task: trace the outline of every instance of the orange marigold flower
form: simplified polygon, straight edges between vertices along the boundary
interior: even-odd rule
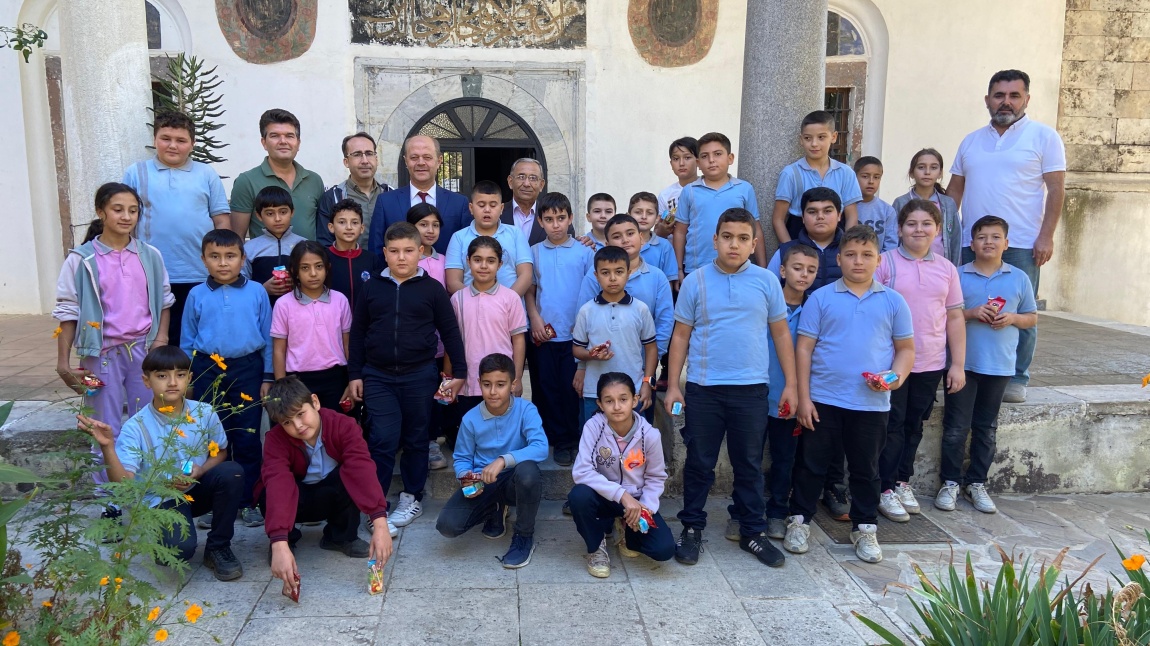
[[[53,607],[53,603],[49,600],[44,600],[41,605],[45,608],[49,608]]]
[[[107,576],[103,576],[99,582],[100,586],[106,586],[109,582],[109,577]]]
[[[52,337],[54,339],[58,338],[59,336],[62,332],[62,327],[58,326],[57,326],[53,332]]]
[[[163,642],[167,640],[168,636],[168,631],[165,629],[158,629],[154,635],[155,640],[158,642]]]
[[[119,577],[114,578],[114,582],[118,584],[122,583],[123,579]]]
[[[87,325],[97,330],[101,328],[101,324],[99,322],[93,321],[89,321],[88,320]]]
[[[185,617],[188,622],[194,624],[202,616],[203,612],[202,608],[198,604],[193,604],[185,611]]]
[[[1135,571],[1141,569],[1146,562],[1146,558],[1141,554],[1134,554],[1122,561],[1124,568],[1129,571]]]
[[[174,412],[175,408],[173,404],[157,408],[157,411],[161,413],[168,414]]]
[[[157,606],[152,609],[148,614],[147,618],[149,622],[153,622],[157,620],[161,612],[161,608]]]
[[[182,438],[186,438],[187,436],[185,432],[181,429],[177,428],[175,430],[178,436]]]
[[[1148,374],[1142,378],[1142,387],[1144,388],[1148,386],[1146,385],[1150,385],[1150,374]]]
[[[209,456],[214,458],[218,455],[219,451],[219,447],[218,443],[214,441],[210,441],[208,445],[208,450]]]
[[[241,392],[240,394],[241,400],[246,401],[244,402],[249,402],[254,401],[252,397],[246,394]]]
[[[20,643],[20,637],[17,631],[10,631],[6,633],[3,639],[0,643],[3,646],[18,646]]]
[[[186,419],[187,423],[194,424],[197,420],[191,416],[190,417],[190,413],[185,415],[185,421]]]
[[[194,498],[190,495],[185,494],[184,497],[186,501],[190,502],[194,502]]]
[[[209,356],[216,364],[220,370],[227,370],[227,366],[223,357],[216,353],[214,353]]]

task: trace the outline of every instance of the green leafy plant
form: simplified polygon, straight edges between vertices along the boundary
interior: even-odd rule
[[[196,128],[192,159],[205,163],[217,163],[227,161],[214,153],[229,145],[220,141],[214,133],[225,125],[216,121],[226,112],[221,106],[223,97],[216,91],[223,82],[215,73],[217,68],[205,69],[205,62],[199,58],[181,53],[174,57],[170,57],[165,75],[156,79],[162,89],[155,93],[156,110],[172,110],[184,113],[192,119]]]
[[[0,26],[0,48],[10,48],[22,54],[25,62],[29,62],[33,48],[42,48],[48,37],[48,33],[29,22],[17,27]]]
[[[935,583],[916,564],[913,569],[919,580],[919,587],[894,584],[912,592],[911,603],[923,625],[914,627],[923,643],[930,645],[962,645],[966,646],[1047,644],[1052,645],[1127,646],[1150,643],[1150,583],[1143,567],[1147,560],[1138,553],[1128,558],[1118,549],[1126,574],[1125,582],[1115,575],[1119,588],[1100,595],[1087,583],[1076,596],[1075,588],[1102,557],[1095,559],[1074,582],[1064,582],[1059,591],[1055,590],[1068,548],[1062,550],[1050,565],[1041,564],[1036,571],[1029,558],[1021,561],[999,549],[1001,565],[994,585],[976,580],[968,553],[964,573],[960,575],[952,562]],[[890,644],[901,646],[906,643],[877,622],[855,612],[857,618]],[[1150,531],[1145,536],[1150,543]]]

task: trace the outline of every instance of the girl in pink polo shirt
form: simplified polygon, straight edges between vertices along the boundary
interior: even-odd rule
[[[351,319],[351,311],[346,296],[328,287],[330,260],[325,248],[317,242],[305,241],[297,244],[291,252],[288,269],[295,287],[291,293],[277,300],[273,308],[271,330],[273,346],[273,369],[275,378],[280,379],[292,372],[319,398],[321,406],[339,411],[341,399],[348,384],[347,357]]]
[[[131,236],[139,218],[140,200],[133,188],[120,183],[107,183],[98,189],[95,196],[96,219],[92,222],[82,243],[69,252],[59,275],[53,317],[59,322],[55,332],[58,352],[57,373],[69,388],[83,395],[83,406],[92,408],[91,417],[109,425],[118,438],[125,404],[130,417],[152,400],[152,393],[142,381],[141,361],[151,347],[166,345],[168,340],[169,309],[174,302],[162,257],[157,249]],[[73,345],[79,360],[79,370],[71,367],[70,356]],[[102,472],[95,475],[97,483],[107,482],[106,475]],[[105,514],[118,515],[119,511],[110,509]]]
[[[914,332],[915,360],[910,374],[902,386],[892,392],[886,442],[878,464],[882,491],[878,511],[895,522],[908,522],[910,513],[919,513],[920,508],[910,484],[916,452],[922,436],[923,423],[932,411],[937,389],[945,374],[947,392],[955,393],[965,385],[965,322],[963,316],[964,300],[957,268],[933,248],[933,242],[939,235],[943,217],[937,206],[929,200],[917,198],[906,202],[898,213],[900,245],[884,253],[873,279],[901,294],[910,307]]]

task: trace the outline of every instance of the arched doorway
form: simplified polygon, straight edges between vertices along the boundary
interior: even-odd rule
[[[460,98],[438,105],[417,121],[407,136],[424,135],[438,139],[444,157],[436,182],[452,191],[468,194],[477,181],[492,180],[504,190],[504,200],[511,199],[506,179],[514,161],[528,156],[541,162],[546,176],[547,165],[542,146],[534,132],[520,116],[501,104],[483,98]],[[405,185],[410,180],[401,158],[398,166],[400,186]]]

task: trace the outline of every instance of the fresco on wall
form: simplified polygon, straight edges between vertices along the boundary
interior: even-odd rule
[[[632,41],[641,57],[651,65],[662,67],[679,67],[693,64],[700,61],[707,55],[714,40],[718,14],[718,0],[629,0],[628,21]]]
[[[351,19],[351,39],[352,43],[440,47],[491,47],[560,49],[585,47],[586,43],[586,0],[349,0]]]
[[[299,57],[309,49],[314,39],[317,13],[317,0],[215,0],[217,19],[223,34],[232,50],[241,58],[251,63],[266,64],[289,60]]]

